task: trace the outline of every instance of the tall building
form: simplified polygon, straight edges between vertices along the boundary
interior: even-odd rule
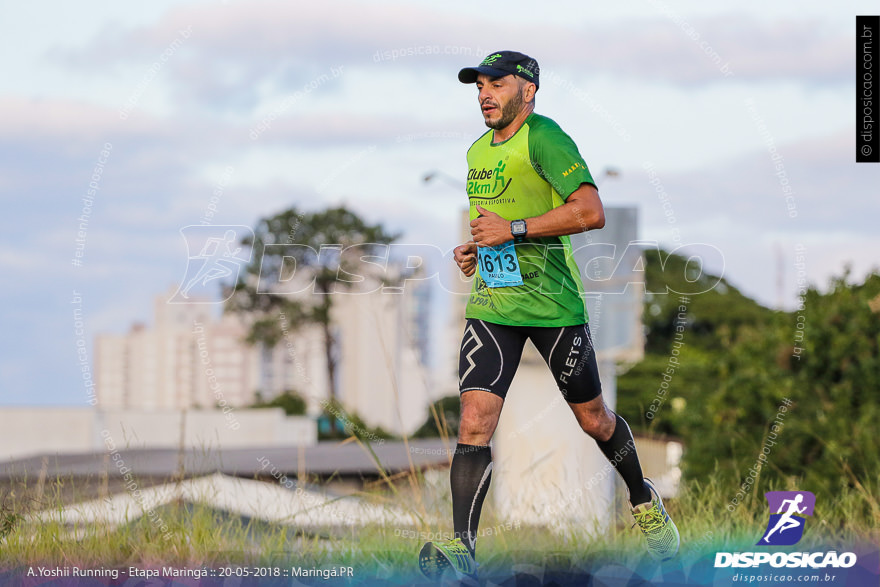
[[[218,319],[210,314],[211,306],[204,303],[184,304],[167,304],[167,294],[155,297],[154,308],[155,323],[152,328],[136,323],[127,334],[98,334],[95,340],[96,385],[100,407],[104,409],[127,409],[158,410],[213,407],[225,404],[240,406],[252,403],[259,378],[259,349],[244,342],[248,326],[240,316],[225,315]]]
[[[168,304],[169,295],[157,296],[154,309],[155,323],[151,328],[136,323],[127,334],[98,334],[95,341],[95,363],[98,406],[103,409],[157,410],[251,405],[258,399],[268,400],[291,389],[305,398],[309,415],[322,414],[330,396],[324,340],[320,326],[295,324],[285,315],[278,317],[282,339],[273,347],[245,342],[250,328],[246,315],[230,314],[214,317],[204,299],[185,304]],[[409,286],[405,289],[372,287],[372,294],[355,291],[334,294],[331,330],[335,339],[337,397],[347,412],[356,413],[365,423],[397,434],[413,432],[424,420],[429,402],[428,381],[422,362],[426,333],[424,294],[419,291],[425,285]]]
[[[354,411],[368,424],[399,433],[412,433],[425,421],[430,403],[428,372],[421,359],[420,337],[424,335],[424,319],[420,319],[419,310],[425,311],[416,292],[422,285],[407,284],[407,291],[379,291],[368,294],[343,294],[338,297],[335,308],[340,366],[338,381],[338,397],[345,407]]]

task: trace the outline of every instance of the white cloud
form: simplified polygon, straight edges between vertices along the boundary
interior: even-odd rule
[[[56,50],[59,60],[69,64],[146,64],[166,52],[187,29],[192,31],[164,66],[174,81],[175,96],[184,104],[198,104],[219,110],[250,111],[257,107],[266,92],[283,95],[343,66],[349,71],[391,69],[399,74],[417,75],[428,70],[447,69],[451,72],[466,64],[475,64],[491,50],[516,47],[533,54],[546,69],[573,67],[590,75],[607,74],[642,80],[686,85],[720,83],[727,79],[719,69],[725,66],[736,80],[775,82],[786,79],[811,84],[839,84],[849,80],[852,48],[850,36],[823,26],[822,20],[814,17],[769,22],[745,15],[673,19],[657,14],[591,26],[573,18],[569,24],[527,24],[518,20],[503,27],[503,33],[487,33],[483,21],[464,19],[438,8],[398,4],[336,1],[318,4],[294,5],[272,2],[253,2],[227,6],[199,5],[173,9],[156,24],[97,38],[84,49]]]

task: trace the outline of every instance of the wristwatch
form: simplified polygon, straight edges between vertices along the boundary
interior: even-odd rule
[[[510,226],[510,230],[515,242],[522,242],[525,238],[527,231],[527,225],[525,219],[519,219],[511,221]]]

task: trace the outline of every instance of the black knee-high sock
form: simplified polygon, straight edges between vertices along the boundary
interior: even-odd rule
[[[644,482],[643,474],[635,447],[634,440],[629,426],[621,416],[615,414],[616,420],[616,425],[611,437],[606,441],[595,441],[603,453],[620,474],[628,488],[630,501],[633,506],[651,501],[652,497],[650,491]]]
[[[492,463],[491,450],[489,446],[474,446],[459,443],[456,447],[451,467],[450,475],[455,536],[460,538],[474,556],[478,524],[482,506],[488,489],[491,477]]]

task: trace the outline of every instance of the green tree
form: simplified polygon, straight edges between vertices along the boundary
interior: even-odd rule
[[[877,423],[880,419],[880,274],[870,274],[862,284],[850,284],[849,272],[832,280],[825,294],[813,286],[806,291],[803,307],[793,312],[771,311],[730,290],[692,296],[679,362],[660,410],[650,420],[644,417],[650,403],[658,398],[658,386],[668,362],[674,318],[674,300],[664,300],[669,306],[653,313],[649,341],[655,337],[645,358],[618,379],[618,408],[637,428],[680,436],[685,443],[684,472],[691,479],[714,475],[737,488],[759,462],[758,480],[751,486],[755,496],[773,484],[835,493],[844,484],[868,495],[878,488],[880,457],[876,441]],[[693,326],[702,322],[701,331]]]
[[[684,257],[661,250],[647,249],[645,256],[646,295],[643,316],[646,336],[645,355],[641,362],[626,367],[617,380],[617,408],[635,430],[651,433],[686,437],[690,418],[701,410],[706,393],[718,387],[720,374],[719,362],[741,333],[758,325],[771,323],[779,313],[764,307],[744,295],[724,278],[699,269]],[[689,292],[697,290],[703,292],[684,296],[674,292]],[[676,327],[683,329],[676,344]]]
[[[346,411],[339,401],[331,400],[324,403],[322,419],[329,424],[330,431],[325,431],[319,420],[319,439],[324,440],[340,439],[352,436],[356,437],[362,441],[369,443],[394,438],[394,436],[380,427],[369,427],[356,413]],[[335,424],[341,424],[342,430]]]
[[[363,280],[367,268],[378,274],[378,264],[364,264],[363,257],[382,256],[382,248],[396,239],[398,235],[387,232],[380,224],[370,224],[343,206],[316,212],[303,212],[294,207],[272,216],[260,220],[254,231],[255,237],[243,239],[242,244],[253,248],[252,260],[235,285],[227,304],[228,310],[252,314],[253,321],[249,337],[250,342],[273,346],[283,338],[285,322],[292,329],[315,323],[321,328],[331,402],[338,397],[336,374],[337,361],[336,341],[332,326],[333,294],[343,292]],[[330,421],[335,432],[335,420]],[[379,273],[379,281],[385,277]]]
[[[298,394],[294,391],[288,390],[283,393],[273,398],[269,401],[264,401],[260,398],[250,407],[255,408],[271,408],[278,407],[283,409],[288,416],[295,415],[305,415],[307,406],[305,400]]]
[[[686,447],[683,464],[686,476],[700,478],[711,474],[740,484],[766,447],[771,453],[760,469],[760,483],[801,484],[833,491],[835,483],[876,485],[880,455],[875,438],[880,409],[880,277],[873,273],[861,284],[851,284],[849,272],[831,282],[825,294],[814,287],[807,290],[803,308],[793,312],[773,311],[746,297],[727,281],[705,273],[697,279],[716,284],[704,293],[689,296],[675,366],[671,361],[682,296],[672,293],[649,293],[645,301],[646,351],[643,361],[631,366],[617,378],[618,408],[634,428],[648,433],[673,435],[682,439]],[[693,290],[686,258],[650,250],[646,256],[647,291],[654,292]],[[785,399],[793,404],[787,412],[779,411]]]
[[[785,398],[793,399],[794,385],[792,374],[781,354],[792,348],[786,339],[784,326],[791,317],[781,313],[772,319],[761,324],[740,328],[725,340],[723,348],[712,352],[713,362],[708,372],[711,383],[702,389],[694,390],[690,407],[677,424],[688,447],[684,462],[686,474],[693,477],[701,477],[718,470],[742,480],[756,463],[764,441]],[[779,450],[775,449],[773,463],[778,463],[785,458]],[[792,421],[786,410],[783,420],[785,426]],[[800,467],[800,459],[796,459],[791,465]],[[762,476],[768,478],[768,471],[763,471]]]
[[[646,330],[646,353],[668,354],[672,344],[681,295],[674,292],[702,291],[702,293],[687,296],[687,327],[688,343],[717,350],[721,349],[725,338],[735,333],[740,327],[759,324],[769,319],[775,313],[744,295],[733,285],[723,277],[704,271],[682,256],[655,249],[648,249],[645,253],[645,277],[647,294],[645,300],[644,322]]]
[[[442,398],[434,402],[429,408],[425,421],[413,435],[414,438],[433,438],[446,436],[450,438],[458,438],[461,402],[459,394]]]
[[[878,479],[880,459],[876,433],[880,419],[880,274],[874,272],[861,284],[849,285],[849,269],[843,276],[833,279],[828,292],[823,294],[814,288],[808,290],[803,311],[792,317],[786,327],[785,356],[794,377],[792,393],[795,406],[784,443],[792,458],[780,463],[781,473],[789,475],[804,467],[814,482],[828,486],[839,480],[852,484]],[[804,350],[798,355],[793,352],[795,344]],[[803,331],[803,339],[792,344],[799,336],[796,331]],[[803,321],[803,328],[798,328],[799,321]]]

